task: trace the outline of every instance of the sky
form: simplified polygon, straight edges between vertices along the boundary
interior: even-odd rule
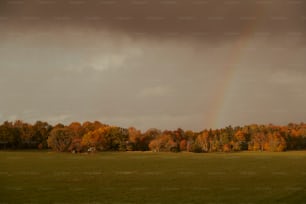
[[[183,128],[198,131],[203,129],[252,124],[275,124],[284,125],[290,122],[306,122],[306,116],[306,12],[306,2],[302,0],[0,0],[0,122],[19,120],[33,123],[38,120],[46,121],[52,124],[91,121],[99,120],[103,123],[125,127],[133,126],[143,130],[150,128],[169,129]]]

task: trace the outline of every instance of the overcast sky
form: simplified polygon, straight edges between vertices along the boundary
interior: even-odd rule
[[[98,120],[104,123],[125,127],[134,126],[143,130],[152,127],[163,129],[174,129],[178,128],[198,130],[255,123],[283,124],[306,121],[306,1],[298,0],[121,0],[0,0],[0,121],[20,119],[31,123],[39,119],[54,124],[58,122],[68,124],[73,121],[88,121]]]

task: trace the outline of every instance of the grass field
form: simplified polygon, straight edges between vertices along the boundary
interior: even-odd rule
[[[43,152],[25,152],[0,152],[0,203],[125,203],[233,203],[237,204],[268,203],[306,203],[306,152],[264,153],[260,152],[224,153],[196,154],[192,153],[164,153],[138,152],[82,154]]]

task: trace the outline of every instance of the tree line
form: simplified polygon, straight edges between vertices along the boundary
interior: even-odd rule
[[[59,124],[52,126],[46,122],[38,121],[32,124],[19,120],[12,122],[6,121],[0,125],[0,149],[50,149],[60,152],[75,152],[102,151],[144,151],[167,152],[178,152],[182,151],[195,152],[229,152],[250,150],[251,151],[268,151],[279,152],[289,150],[306,150],[306,124],[302,123],[298,124],[291,123],[284,126],[279,126],[271,124],[267,125],[260,125],[256,124],[234,127],[230,126],[219,129],[206,129],[200,132],[196,132],[189,130],[185,131],[179,128],[176,130],[161,130],[152,128],[143,132],[133,127],[125,128],[104,124],[98,121],[81,123],[77,122],[73,122],[68,125]]]

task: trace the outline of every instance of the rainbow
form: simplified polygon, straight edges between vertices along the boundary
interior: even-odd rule
[[[226,110],[230,109],[230,103],[231,95],[229,94],[234,87],[235,82],[237,78],[237,71],[238,73],[240,59],[242,58],[244,48],[248,47],[252,36],[253,36],[255,28],[257,24],[256,20],[253,20],[253,22],[246,25],[242,31],[239,37],[233,46],[230,50],[230,54],[224,65],[225,70],[222,74],[221,82],[218,86],[215,91],[216,94],[213,100],[212,108],[209,119],[210,119],[209,126],[213,128],[220,128],[225,126],[223,125],[231,125],[229,124],[224,124],[223,118]],[[259,14],[259,12],[264,10],[257,8],[254,13]],[[254,16],[260,16],[256,15]]]

